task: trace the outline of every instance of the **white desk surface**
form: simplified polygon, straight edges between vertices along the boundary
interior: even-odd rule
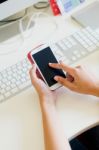
[[[29,88],[29,89],[1,104],[0,105],[0,149],[5,150],[44,150],[43,132],[41,115],[39,103],[37,94],[33,87]],[[99,98],[74,93],[64,88],[61,88],[57,90],[59,100],[57,104],[57,107],[66,135],[67,139],[71,139],[77,135],[97,124],[99,124]],[[13,50],[14,52],[10,54],[6,55],[0,55],[0,70],[1,70],[13,64],[22,59],[26,56],[27,52],[40,43],[50,41],[55,41],[59,39],[76,31],[80,27],[75,23],[68,18],[67,20],[64,20],[64,17],[60,17],[55,18],[57,23],[58,27],[55,31],[55,26],[51,23],[50,19],[45,20],[40,20],[28,38],[23,41],[20,36],[12,40],[13,44],[0,45],[0,51],[5,50],[10,51],[8,50]],[[84,64],[94,72],[98,78],[99,76],[99,52],[96,52],[88,57],[76,63],[79,64]]]

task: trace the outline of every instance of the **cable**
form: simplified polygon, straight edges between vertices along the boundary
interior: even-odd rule
[[[25,35],[25,33],[26,31],[26,34],[29,29],[31,25],[31,23],[34,23],[36,26],[36,24],[42,14],[43,17],[46,17],[46,20],[48,17],[48,20],[45,21],[49,21],[54,25],[54,28],[52,32],[51,31],[49,35],[46,36],[48,36],[52,35],[57,28],[57,24],[53,18],[50,18],[50,20],[49,20],[49,16],[51,16],[43,12],[37,12],[39,13],[34,13],[32,16],[32,13],[27,14],[22,18],[18,20],[19,24],[19,28],[22,41],[18,44],[21,46],[23,45],[25,40],[26,38],[30,39],[32,32],[27,35]],[[22,23],[23,19],[27,18],[25,17],[30,17],[30,19],[26,27],[25,31],[25,32],[24,32],[24,28]],[[11,43],[13,42],[8,42],[0,44],[1,48],[4,48],[1,46],[7,46],[7,44],[9,48],[9,46],[13,46],[13,43],[15,46],[16,41],[15,39],[15,42]],[[1,52],[0,51],[0,55],[7,55],[17,51],[13,50],[9,50],[11,51],[3,52],[5,51]],[[23,44],[22,43],[23,41]]]
[[[57,25],[54,19],[50,18],[50,20],[49,20],[49,16],[51,16],[43,12],[39,12],[34,14],[33,14],[30,19],[27,26],[25,31],[28,31],[32,22],[35,22],[35,26],[36,24],[36,23],[39,19],[42,14],[43,18],[45,15],[46,19],[48,18],[48,20],[45,21],[51,21],[49,22],[53,23],[54,27],[55,27],[54,30],[54,32],[57,28]],[[31,37],[30,34],[27,36],[24,35],[24,30],[22,24],[22,20],[18,21],[20,22],[19,25],[20,29],[19,27],[20,31],[21,35],[22,35],[23,39],[26,38],[30,37],[29,38]],[[52,34],[52,33],[51,32],[51,34]]]

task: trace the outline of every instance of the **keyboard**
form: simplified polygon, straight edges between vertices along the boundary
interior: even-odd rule
[[[93,30],[89,27],[85,28],[84,28],[69,36],[55,43],[51,44],[51,46],[56,57],[59,61],[61,60],[65,63],[69,65],[70,65],[87,56],[94,52],[98,51],[99,47],[99,34],[95,31]],[[5,101],[10,98],[18,94],[31,86],[31,83],[29,75],[29,68],[31,68],[31,65],[27,58],[25,58],[25,59],[20,62],[19,62],[16,64],[7,68],[1,72],[0,73],[0,103]]]
[[[89,27],[82,29],[78,31],[72,35],[61,40],[56,43],[55,43],[52,45],[53,49],[53,51],[55,55],[58,60],[62,60],[65,63],[69,65],[73,64],[74,63],[79,60],[80,60],[85,57],[96,51],[98,51],[99,47],[99,34],[95,31],[93,30]]]

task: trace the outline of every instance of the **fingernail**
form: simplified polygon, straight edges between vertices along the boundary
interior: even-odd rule
[[[58,76],[57,78],[55,75],[54,80],[58,81]]]
[[[52,63],[49,63],[50,66]]]

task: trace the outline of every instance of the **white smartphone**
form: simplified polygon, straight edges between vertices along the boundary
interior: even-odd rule
[[[37,68],[43,79],[48,86],[49,86],[50,90],[54,90],[60,87],[61,85],[54,80],[54,77],[57,75],[61,76],[65,78],[66,78],[65,74],[64,73],[61,69],[54,69],[50,67],[49,68],[49,63],[59,63],[54,54],[52,51],[52,50],[51,46],[47,46],[43,45],[44,46],[41,46],[37,48],[30,53],[31,57],[33,60],[33,61],[37,66]]]

